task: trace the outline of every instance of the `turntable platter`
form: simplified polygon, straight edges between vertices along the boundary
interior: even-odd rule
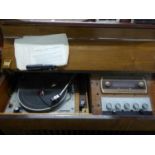
[[[40,93],[40,90],[38,89],[19,89],[18,92],[18,96],[21,106],[27,110],[27,111],[40,112],[49,111],[53,110],[62,104],[66,97],[67,91],[67,89],[64,93],[60,101],[57,103],[52,104],[51,101],[51,97],[52,97],[57,94],[62,90],[60,89],[48,89],[44,90],[44,95],[42,96],[38,93]]]

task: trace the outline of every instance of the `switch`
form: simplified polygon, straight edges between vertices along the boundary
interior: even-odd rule
[[[84,108],[86,104],[85,100],[83,99],[81,99],[80,104],[80,109]]]

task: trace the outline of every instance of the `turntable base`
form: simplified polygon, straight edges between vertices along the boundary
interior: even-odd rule
[[[67,93],[66,98],[58,107],[51,111],[48,112],[51,113],[60,113],[58,112],[64,113],[62,112],[67,113],[65,112],[74,113],[75,111],[75,95],[72,93]],[[28,111],[24,108],[22,107],[18,96],[18,92],[17,91],[13,93],[9,101],[5,110],[5,113],[14,113],[12,112],[19,113],[17,112],[22,113],[26,113],[30,112]]]

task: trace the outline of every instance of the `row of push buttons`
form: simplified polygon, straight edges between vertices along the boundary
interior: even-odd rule
[[[140,104],[136,103],[135,102],[132,106],[128,103],[126,103],[123,105],[119,104],[121,103],[117,103],[114,105],[114,109],[113,106],[111,103],[107,103],[106,105],[106,109],[109,111],[114,111],[112,110],[120,111],[124,110],[127,111],[131,111],[132,110],[137,111],[142,110],[143,111],[147,111],[149,107],[148,104],[144,103],[140,106]]]

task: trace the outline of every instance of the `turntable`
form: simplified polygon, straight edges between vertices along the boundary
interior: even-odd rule
[[[21,76],[15,89],[11,95],[10,99],[5,110],[6,113],[54,113],[52,112],[61,113],[72,113],[76,112],[75,98],[77,98],[76,91],[77,88],[75,88],[74,83],[76,75],[72,75],[69,77],[65,76],[61,76],[64,78],[59,78],[54,75],[45,74],[37,75],[29,75],[29,74],[26,76]]]

